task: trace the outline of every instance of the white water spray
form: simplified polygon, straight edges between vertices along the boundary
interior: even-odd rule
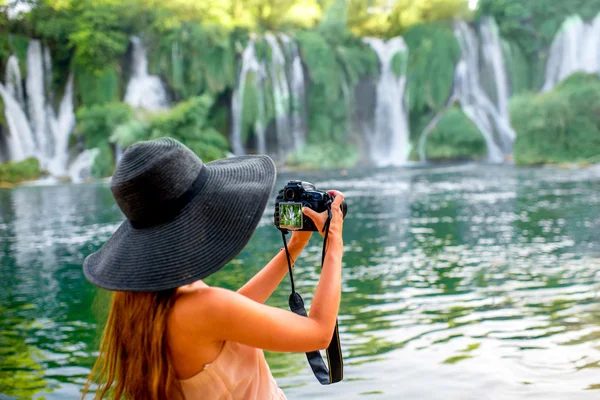
[[[298,48],[294,41],[288,36],[280,33],[280,37],[286,48],[291,60],[287,68],[291,99],[291,127],[293,142],[293,151],[299,150],[304,143],[306,136],[306,130],[305,121],[306,117],[305,100],[305,95],[306,91],[303,67]]]
[[[10,95],[14,97],[21,107],[25,107],[25,102],[22,84],[22,79],[19,66],[17,57],[15,55],[11,55],[8,59],[6,67],[5,76],[5,81],[6,89]]]
[[[564,79],[575,72],[600,73],[600,12],[590,23],[586,23],[577,15],[570,16],[563,23],[551,45],[550,50],[550,54],[546,65],[545,80],[544,84],[542,88],[542,92],[547,92]]]
[[[133,36],[131,40],[133,50],[132,55],[132,70],[131,77],[127,86],[124,101],[134,107],[141,108],[151,111],[156,111],[168,108],[169,106],[165,89],[159,77],[148,74],[148,62],[147,53],[140,38]]]
[[[31,40],[27,52],[27,75],[25,85],[27,92],[27,105],[23,99],[25,99],[18,62],[15,56],[10,57],[7,65],[6,78],[6,87],[0,85],[0,94],[4,100],[7,125],[5,140],[8,160],[20,161],[28,157],[34,157],[39,160],[41,168],[47,170],[54,176],[62,176],[67,173],[69,137],[75,125],[75,116],[73,106],[73,75],[69,75],[59,107],[57,115],[52,106],[53,93],[49,90],[51,77],[51,63],[50,52],[37,40]]]
[[[78,155],[71,165],[68,172],[69,177],[73,183],[80,183],[87,179],[91,178],[91,167],[99,153],[98,147],[93,149],[87,149]]]
[[[461,48],[462,58],[456,67],[454,87],[464,113],[477,127],[481,132],[486,142],[489,162],[499,163],[504,161],[504,156],[512,152],[512,147],[516,135],[510,124],[507,105],[508,99],[508,85],[497,30],[492,20],[487,18],[482,21],[482,46],[484,54],[484,65],[492,72],[496,90],[497,105],[490,99],[482,87],[480,79],[479,44],[475,32],[463,21],[456,21],[454,31]]]
[[[286,60],[278,41],[276,37],[270,33],[266,33],[265,39],[271,50],[271,61],[269,65],[269,72],[271,81],[273,88],[273,96],[275,115],[275,120],[278,148],[278,158],[281,163],[285,163],[285,154],[293,148],[293,134],[291,131],[291,125],[289,117],[290,103],[290,93],[286,75]]]
[[[405,57],[408,50],[404,41],[400,36],[384,42],[382,39],[372,38],[365,39],[378,56],[381,70],[377,87],[377,93],[375,115],[375,130],[367,135],[370,159],[376,166],[401,165],[406,162],[410,150],[407,111],[405,105],[405,96],[406,76],[405,71],[401,71],[401,75],[397,77],[392,67],[392,61],[395,55],[400,53]]]
[[[262,121],[264,118],[264,102],[262,81],[265,74],[264,65],[261,64],[256,56],[254,39],[251,39],[242,54],[241,69],[238,80],[237,86],[234,91],[232,97],[232,123],[233,127],[231,140],[233,153],[236,155],[244,155],[246,151],[242,140],[243,110],[245,90],[247,82],[248,74],[252,73],[258,96],[258,110],[259,114],[255,122],[255,133],[257,140],[257,152],[261,154],[266,154],[266,144],[264,128]]]

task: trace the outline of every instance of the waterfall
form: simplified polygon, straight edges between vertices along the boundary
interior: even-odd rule
[[[48,147],[47,140],[48,136],[47,129],[48,122],[46,112],[46,101],[45,97],[46,87],[44,75],[44,69],[43,50],[39,40],[31,40],[27,50],[27,72],[26,83],[28,112],[30,125],[34,136],[37,152],[36,156],[39,160],[41,165],[45,166],[47,161],[45,151]]]
[[[73,183],[80,183],[87,179],[91,178],[91,168],[97,155],[100,153],[98,148],[93,149],[87,149],[78,155],[71,165],[68,171],[68,175]]]
[[[465,115],[478,127],[485,139],[488,151],[488,161],[498,163],[503,162],[506,155],[511,153],[516,134],[510,125],[510,120],[507,107],[509,90],[497,27],[491,18],[483,18],[481,26],[481,32],[483,59],[481,65],[479,57],[479,45],[477,35],[464,21],[456,21],[454,31],[461,48],[462,56],[456,68],[454,86],[460,103]],[[496,102],[492,101],[483,88],[480,77],[480,65],[490,73],[494,82]]]
[[[64,94],[59,106],[58,115],[57,117],[52,108],[48,105],[49,125],[53,140],[54,146],[54,151],[48,162],[47,169],[53,176],[60,176],[65,174],[68,161],[68,151],[69,137],[75,126],[75,114],[73,106],[73,74],[71,73],[68,78]]]
[[[305,78],[297,45],[288,35],[267,33],[261,38],[252,37],[242,54],[237,84],[232,96],[232,126],[231,141],[234,154],[238,155],[247,153],[243,139],[244,119],[244,101],[247,84],[252,84],[256,90],[256,112],[253,123],[256,152],[271,155],[283,164],[289,152],[297,150],[304,144],[306,133],[305,110]],[[259,59],[255,46],[264,44],[270,49],[270,59],[266,60]],[[268,100],[272,100],[273,120],[274,124],[269,127],[270,122],[267,118]],[[267,144],[267,128],[276,135],[270,138]],[[271,89],[270,93],[265,93],[266,88]]]
[[[0,83],[0,94],[4,104],[5,118],[7,130],[5,133],[5,138],[7,150],[7,159],[14,161],[21,161],[26,158],[36,155],[35,146],[33,135],[26,116],[19,103],[4,87]]]
[[[377,85],[377,92],[375,114],[375,130],[367,135],[370,159],[376,166],[399,165],[406,163],[409,152],[409,134],[404,92],[405,92],[406,79],[405,70],[398,77],[393,70],[392,61],[396,54],[401,54],[405,58],[408,50],[404,41],[400,36],[385,42],[381,39],[371,38],[364,39],[376,53],[380,63],[380,73]]]
[[[291,125],[289,116],[290,112],[290,93],[286,75],[286,60],[276,37],[270,33],[266,33],[265,39],[271,50],[271,58],[269,66],[270,77],[273,88],[273,98],[274,104],[276,129],[279,161],[283,164],[285,161],[285,154],[293,147],[293,134],[291,131]]]
[[[49,90],[52,74],[50,53],[48,48],[43,46],[38,40],[31,40],[27,50],[27,74],[25,82],[27,100],[26,104],[18,62],[14,55],[9,58],[6,70],[6,86],[0,85],[0,94],[5,105],[5,112],[8,130],[5,140],[9,160],[19,161],[29,157],[34,157],[39,160],[41,168],[47,170],[54,176],[61,176],[67,173],[69,137],[75,125],[75,115],[73,107],[73,74],[69,75],[59,107],[57,116],[52,105],[53,93]]]
[[[262,120],[264,119],[264,98],[262,80],[265,73],[264,65],[258,60],[255,50],[255,40],[251,39],[242,54],[241,68],[237,84],[232,96],[232,123],[233,127],[231,140],[233,153],[236,155],[242,155],[246,153],[242,138],[243,120],[243,112],[245,88],[247,83],[248,74],[251,73],[256,87],[258,97],[257,101],[259,114],[255,123],[255,134],[257,138],[257,153],[266,154],[266,144],[264,128]]]
[[[21,107],[24,107],[25,101],[22,85],[22,79],[19,66],[17,57],[15,55],[11,55],[8,59],[6,67],[5,78],[5,88],[12,97],[14,97]]]
[[[480,26],[480,32],[482,48],[483,62],[483,68],[487,67],[493,76],[495,104],[502,118],[509,120],[508,102],[509,98],[509,85],[503,57],[503,52],[497,25],[494,19],[489,17],[483,17]]]
[[[169,105],[165,89],[159,77],[148,74],[148,62],[147,53],[139,37],[133,36],[130,38],[132,45],[131,76],[127,86],[124,101],[134,107],[143,108],[150,111],[156,111],[168,108]]]
[[[600,74],[600,12],[591,23],[586,23],[577,15],[570,16],[564,21],[555,37],[550,48],[550,52],[546,67],[544,84],[542,88],[542,92],[546,92],[550,90],[561,81],[573,73],[580,71],[590,73],[596,73]]]
[[[287,72],[291,96],[291,128],[293,143],[293,150],[299,150],[304,143],[306,134],[306,130],[305,121],[306,117],[305,96],[306,92],[305,85],[304,73],[298,48],[294,41],[287,35],[281,33],[280,37],[285,46],[291,60],[288,64]]]

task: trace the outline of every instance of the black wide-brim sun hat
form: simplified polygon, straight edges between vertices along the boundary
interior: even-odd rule
[[[100,249],[86,258],[83,267],[85,277],[93,284],[105,289],[120,291],[155,291],[171,289],[202,279],[222,268],[242,250],[251,238],[263,214],[275,182],[276,172],[274,162],[267,156],[242,156],[223,159],[204,164],[192,151],[182,144],[170,138],[136,143],[127,149],[116,169],[111,182],[111,189],[119,206],[127,218]]]

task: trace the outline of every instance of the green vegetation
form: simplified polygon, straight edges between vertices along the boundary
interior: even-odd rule
[[[120,87],[119,75],[115,66],[109,66],[99,71],[92,71],[82,68],[76,68],[75,72],[76,86],[81,104],[85,106],[101,105],[113,102],[118,102],[122,95],[122,91]]]
[[[597,162],[600,158],[600,78],[596,75],[578,73],[572,75],[548,93],[533,95],[523,95],[513,98],[510,105],[512,123],[517,133],[517,137],[514,148],[514,159],[517,164],[565,163],[570,162]]]
[[[436,24],[429,23],[414,26],[407,31],[404,37],[409,49],[407,82],[409,95],[408,102],[410,115],[411,137],[415,144],[424,126],[443,106],[451,95],[455,66],[460,58],[460,47],[449,24]]]
[[[14,184],[26,181],[38,179],[41,175],[40,165],[38,160],[34,158],[29,158],[19,162],[14,162],[12,161],[0,164],[0,183],[5,184]]]
[[[149,140],[164,137],[171,137],[185,144],[192,150],[205,162],[225,157],[228,150],[228,143],[225,137],[213,128],[207,125],[210,110],[213,104],[212,98],[208,95],[202,95],[180,103],[171,110],[151,115],[148,122],[136,120],[128,120],[116,128],[110,139],[111,141],[124,148],[140,140]]]
[[[79,108],[77,112],[77,135],[82,136],[85,140],[87,148],[101,147],[103,144],[107,144],[109,138],[116,127],[128,121],[132,118],[132,110],[130,106],[124,103],[116,102],[102,105],[84,106]]]
[[[290,155],[286,161],[286,165],[293,167],[312,170],[319,169],[324,169],[349,168],[355,165],[359,160],[359,152],[356,146],[351,143],[348,143],[342,146],[330,142],[326,142],[321,144],[310,144],[303,147]]]
[[[159,35],[157,48],[152,54],[152,64],[154,72],[164,77],[175,95],[176,100],[186,99],[207,92],[215,96],[236,84],[236,62],[232,38],[227,30],[222,26],[213,24],[209,25],[200,25],[196,23],[186,22]]]
[[[76,134],[86,147],[100,149],[93,172],[97,176],[110,175],[114,166],[115,144],[124,148],[138,141],[165,135],[180,139],[207,161],[224,156],[230,147],[227,139],[232,127],[230,107],[239,72],[240,55],[250,40],[254,40],[257,57],[266,67],[271,64],[271,50],[263,35],[285,33],[296,41],[302,60],[306,83],[307,138],[305,147],[288,157],[288,164],[301,168],[346,168],[360,161],[360,134],[354,125],[356,95],[354,89],[359,84],[376,81],[379,71],[378,57],[363,40],[367,35],[386,39],[402,34],[410,51],[393,57],[392,68],[396,74],[406,71],[411,148],[416,149],[424,127],[441,110],[451,93],[455,67],[460,57],[460,47],[452,31],[452,19],[457,18],[469,19],[486,15],[494,16],[502,35],[505,58],[513,94],[524,95],[512,102],[525,105],[514,118],[526,135],[531,135],[533,122],[522,121],[521,116],[542,100],[525,95],[541,86],[548,47],[566,15],[576,13],[589,20],[600,11],[600,0],[545,1],[507,0],[480,0],[477,16],[468,8],[468,0],[312,0],[176,0],[167,2],[155,0],[41,0],[34,3],[31,11],[11,21],[0,2],[0,25],[8,27],[0,33],[0,77],[4,74],[6,60],[12,54],[17,54],[24,77],[27,46],[32,36],[40,40],[51,50],[53,63],[53,86],[62,87],[70,71],[75,76],[75,103],[78,121]],[[175,105],[172,110],[152,115],[133,110],[121,102],[131,72],[129,64],[131,34],[140,36],[148,50],[149,72],[160,77]],[[478,159],[485,154],[485,144],[473,124],[456,108],[448,110],[427,140],[426,155],[431,160]],[[275,123],[276,111],[271,73],[269,69],[262,84],[264,96],[260,104],[254,74],[248,73],[243,100],[242,140],[252,144],[256,121],[260,118],[269,143]],[[521,153],[523,162],[559,162],[573,157],[548,154],[545,161],[533,148]]]
[[[84,106],[79,108],[77,112],[77,122],[76,135],[84,138],[87,149],[98,148],[99,152],[95,159],[92,168],[92,176],[96,178],[106,177],[111,175],[115,164],[114,155],[109,143],[109,139],[113,132],[118,126],[127,122],[132,118],[132,108],[126,104],[117,102],[100,105]]]
[[[494,17],[499,27],[501,36],[508,42],[519,48],[530,67],[527,73],[527,86],[531,89],[539,89],[543,83],[545,63],[548,55],[548,49],[556,33],[567,16],[578,13],[584,20],[589,20],[595,17],[600,10],[600,0],[570,0],[566,1],[514,0],[479,0],[479,15],[488,15]]]
[[[487,151],[486,143],[482,135],[478,129],[458,107],[454,107],[447,110],[440,120],[438,124],[431,132],[427,138],[425,146],[425,152],[427,160],[434,161],[461,160],[477,160],[485,158]]]
[[[0,34],[0,61],[15,53],[24,65],[28,37],[38,37],[52,52],[55,87],[61,87],[70,71],[74,73],[76,86],[77,136],[84,141],[85,147],[100,149],[93,171],[95,176],[109,175],[114,164],[114,144],[125,147],[137,141],[167,135],[181,140],[207,161],[224,156],[229,148],[227,140],[231,127],[230,112],[231,96],[236,84],[240,55],[250,39],[254,37],[257,57],[268,66],[271,61],[270,48],[264,39],[265,32],[284,32],[296,39],[306,74],[307,145],[304,149],[289,156],[290,163],[300,167],[348,167],[359,161],[359,153],[355,144],[360,142],[352,123],[354,108],[354,87],[362,80],[375,80],[379,70],[378,58],[361,37],[366,35],[388,38],[405,33],[412,55],[398,54],[393,61],[394,72],[400,73],[408,69],[411,95],[411,119],[424,119],[435,113],[449,93],[458,47],[447,22],[436,25],[433,21],[448,21],[455,17],[470,17],[466,0],[438,0],[398,1],[390,8],[387,1],[329,0],[176,0],[168,2],[153,0],[39,0],[29,12],[14,20],[7,20],[8,34]],[[166,84],[169,97],[179,103],[170,111],[155,115],[135,114],[129,107],[119,102],[131,73],[128,63],[129,37],[134,34],[142,37],[148,49],[150,73],[159,75]],[[245,141],[254,135],[255,121],[260,117],[268,133],[274,124],[275,108],[270,75],[263,81],[264,103],[260,110],[254,76],[249,73],[243,103],[242,136]],[[329,158],[324,149],[337,155]],[[0,16],[7,17],[0,6]]]

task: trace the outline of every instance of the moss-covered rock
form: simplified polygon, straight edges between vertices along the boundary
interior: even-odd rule
[[[600,78],[594,74],[577,73],[572,75],[551,91],[543,94],[518,96],[512,99],[510,104],[511,122],[518,135],[514,147],[514,158],[516,163],[524,165],[550,163],[583,162],[594,160],[600,155]]]
[[[484,158],[487,153],[487,149],[484,138],[479,130],[468,118],[459,107],[454,107],[447,110],[440,120],[438,124],[430,133],[425,144],[425,152],[427,160],[432,161],[465,160],[479,160]]]
[[[41,175],[41,171],[39,161],[34,158],[29,158],[19,162],[12,161],[0,164],[0,184],[16,184],[21,182],[39,179]]]

